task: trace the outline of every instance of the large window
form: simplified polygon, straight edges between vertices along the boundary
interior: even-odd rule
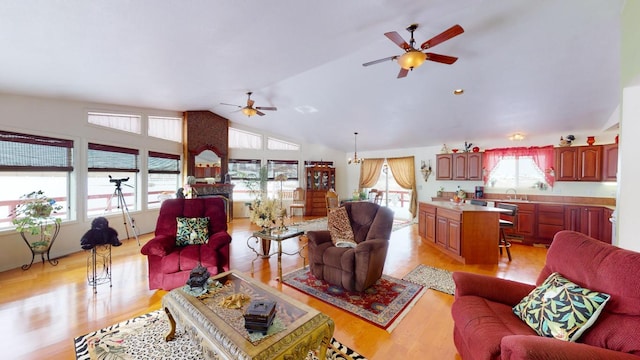
[[[267,160],[267,193],[270,198],[279,198],[290,199],[294,190],[299,186],[298,175],[298,160]]]
[[[41,190],[49,197],[54,199],[64,208],[54,215],[64,219],[69,219],[69,204],[68,206],[70,177],[73,170],[73,141],[69,140],[25,134],[0,131],[0,188],[0,229],[13,227],[11,213],[19,201],[20,196],[35,191]]]
[[[168,117],[148,116],[148,135],[154,137],[160,138],[177,142],[182,142],[182,129],[183,131],[182,122],[183,124],[182,118]]]
[[[118,114],[90,112],[88,114],[88,122],[92,124],[128,132],[139,134],[141,134],[141,117],[138,115]]]
[[[163,200],[174,197],[179,186],[180,164],[180,156],[176,155],[150,151],[148,154],[148,180],[147,199],[149,208],[159,207]]]
[[[296,151],[300,150],[300,145],[294,143],[288,142],[274,138],[270,137],[268,137],[267,142],[267,149],[272,150],[285,150]]]
[[[484,181],[486,186],[498,188],[535,188],[543,190],[554,184],[554,154],[552,145],[544,147],[522,147],[495,149],[488,149],[483,153]]]
[[[126,210],[130,211],[137,210],[137,195],[136,188],[139,169],[138,160],[139,151],[135,149],[89,143],[87,156],[88,166],[88,175],[87,184],[88,188],[87,211],[88,216],[97,216],[102,214],[116,213]]]
[[[261,163],[260,159],[229,159],[228,164],[228,169],[231,179],[231,183],[235,185],[234,188],[233,193],[234,200],[241,201],[249,201],[254,199],[260,191],[260,185]]]

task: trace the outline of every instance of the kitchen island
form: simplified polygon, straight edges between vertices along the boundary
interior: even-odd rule
[[[419,234],[423,240],[455,259],[466,264],[498,264],[499,215],[506,210],[493,207],[480,206],[463,203],[458,204],[445,201],[419,202]]]

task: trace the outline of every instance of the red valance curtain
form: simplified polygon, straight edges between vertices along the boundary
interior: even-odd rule
[[[534,162],[544,174],[545,179],[549,186],[553,187],[555,179],[554,176],[554,163],[555,159],[553,145],[541,147],[519,147],[488,149],[484,151],[483,158],[483,179],[485,184],[488,184],[490,174],[495,168],[501,159],[507,157],[515,157],[516,159],[524,156],[532,158]]]

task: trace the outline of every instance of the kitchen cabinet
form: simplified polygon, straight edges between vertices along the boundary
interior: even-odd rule
[[[563,147],[555,148],[556,160],[556,167],[555,169],[557,181],[601,181],[602,177],[602,153],[603,149],[600,144],[595,146]]]
[[[495,208],[465,204],[454,204],[448,201],[434,201],[429,203],[419,202],[419,210],[420,222],[424,221],[424,225],[419,225],[419,232],[424,241],[451,257],[466,264],[498,264],[499,215],[501,210]]]
[[[617,181],[618,159],[618,144],[609,144],[607,145],[603,145],[602,150],[602,181]]]
[[[577,206],[569,205],[565,207],[565,229],[581,232],[596,239],[602,239],[604,208],[595,206]]]
[[[316,165],[314,166],[308,166],[305,168],[306,176],[306,194],[305,215],[310,216],[327,216],[325,198],[326,194],[329,189],[335,189],[335,168],[327,165]]]
[[[543,243],[550,244],[557,232],[565,229],[564,218],[564,205],[558,204],[538,204],[538,212],[537,217],[538,221],[537,226],[537,239]]]
[[[420,236],[424,238],[431,243],[435,243],[435,238],[436,220],[435,215],[436,211],[435,207],[429,206],[421,203],[419,204],[418,221],[418,231]]]
[[[468,153],[440,154],[436,156],[436,180],[482,180],[482,153],[473,153]]]
[[[461,229],[460,227],[461,213],[453,211],[442,210],[437,212],[436,219],[436,232],[435,236],[436,244],[455,255],[460,255],[460,243]]]
[[[436,156],[436,180],[452,180],[452,171],[453,167],[452,162],[452,154],[440,154]]]
[[[536,219],[537,205],[533,203],[517,202],[503,202],[509,204],[518,206],[518,210],[516,215],[514,228],[510,229],[505,229],[505,234],[520,238],[524,241],[527,238],[531,239],[536,236],[536,226],[537,224]],[[506,221],[511,219],[505,217]]]

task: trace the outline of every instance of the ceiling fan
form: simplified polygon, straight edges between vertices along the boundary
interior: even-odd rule
[[[384,35],[404,50],[404,54],[389,57],[364,63],[364,67],[390,60],[397,60],[401,68],[397,78],[401,78],[406,77],[409,71],[420,66],[426,60],[447,64],[452,64],[459,58],[450,56],[437,54],[423,51],[435,46],[443,42],[463,33],[464,29],[459,25],[455,25],[436,36],[426,41],[417,50],[414,46],[415,42],[413,34],[418,27],[418,24],[413,24],[405,29],[410,32],[411,36],[409,44],[395,31],[385,33]]]
[[[247,92],[248,99],[247,100],[247,105],[243,107],[244,106],[238,105],[225,103],[221,103],[222,105],[226,105],[238,107],[243,113],[249,117],[256,115],[262,116],[266,115],[260,110],[269,111],[275,111],[278,109],[275,107],[259,107],[261,106],[254,107],[254,100],[251,99],[252,92]]]

